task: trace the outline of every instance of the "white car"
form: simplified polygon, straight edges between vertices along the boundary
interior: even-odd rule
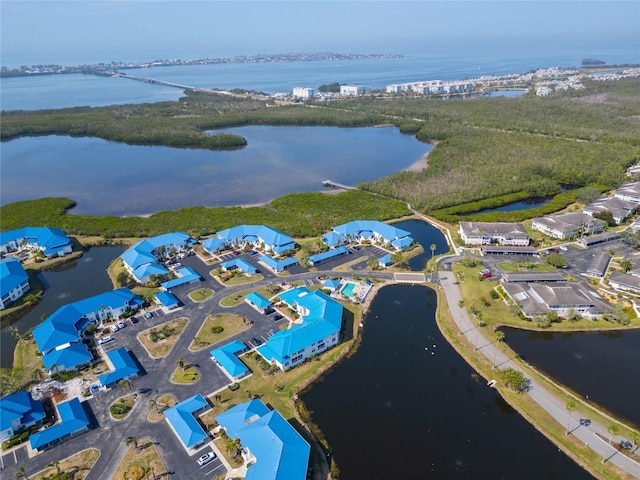
[[[209,452],[199,457],[197,461],[198,465],[203,466],[210,462],[211,461],[216,458],[216,454],[213,452]]]
[[[114,324],[110,326],[110,330],[115,333],[116,332],[121,328],[116,324]]]
[[[117,325],[120,329],[125,328],[126,324],[123,322],[121,321],[117,323]]]
[[[109,336],[105,336],[105,337],[99,339],[98,343],[101,345],[109,342],[113,340],[113,337]]]

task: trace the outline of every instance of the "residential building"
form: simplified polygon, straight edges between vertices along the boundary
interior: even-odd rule
[[[130,352],[123,347],[122,347],[109,351],[107,354],[108,359],[114,370],[107,373],[99,375],[98,379],[101,385],[105,387],[113,385],[122,380],[129,380],[138,376],[139,372],[138,366]]]
[[[459,234],[464,243],[468,245],[483,245],[496,244],[508,246],[528,246],[530,242],[530,238],[523,226],[518,223],[496,222],[463,222],[459,223]]]
[[[140,283],[148,283],[153,276],[164,276],[168,274],[168,270],[164,266],[159,263],[160,259],[166,256],[185,251],[193,246],[196,242],[189,235],[183,232],[173,232],[146,239],[137,243],[125,251],[120,257],[123,261],[125,269]]]
[[[262,313],[267,309],[272,306],[272,302],[267,299],[263,296],[256,292],[251,292],[245,296],[245,302],[253,306]]]
[[[196,417],[211,407],[207,400],[199,393],[167,409],[163,412],[168,423],[183,445],[188,452],[192,453],[209,440],[209,435],[198,421]]]
[[[62,230],[56,228],[42,227],[24,227],[19,229],[4,232],[0,232],[0,253],[6,253],[16,251],[23,249],[34,250],[39,250],[47,257],[63,256],[72,252],[72,246],[70,240]]]
[[[629,182],[620,186],[614,193],[614,197],[624,201],[632,202],[636,204],[640,204],[640,182]]]
[[[83,340],[84,332],[90,323],[98,324],[109,318],[116,318],[129,311],[140,307],[143,303],[142,298],[133,294],[127,287],[91,297],[60,307],[32,331],[37,347],[43,355],[43,362],[46,369],[50,371],[54,364],[58,371],[75,369],[92,361],[92,356]]]
[[[618,271],[613,271],[608,279],[610,286],[617,290],[623,291],[627,291],[631,292],[635,294],[640,294],[640,277],[636,275],[628,274],[623,273]]]
[[[249,368],[237,357],[248,350],[246,345],[239,340],[236,340],[216,349],[209,351],[212,359],[217,365],[221,367],[227,376],[233,381],[238,380],[251,372]]]
[[[546,216],[533,219],[532,225],[532,229],[540,231],[549,236],[560,239],[572,239],[581,235],[587,235],[602,232],[607,224],[603,221],[581,212],[567,212],[559,214]]]
[[[33,434],[29,437],[30,445],[33,450],[42,450],[53,444],[60,442],[64,439],[73,437],[89,429],[90,423],[82,403],[76,398],[57,405],[59,423]]]
[[[174,287],[181,285],[200,282],[202,278],[195,270],[190,267],[183,267],[175,270],[176,278],[161,283],[161,287],[165,289],[165,290],[169,290]]]
[[[30,392],[22,390],[0,398],[0,442],[3,442],[19,432],[32,426],[40,424],[45,417],[42,403],[33,399]]]
[[[239,439],[243,449],[243,457],[245,462],[253,464],[247,470],[245,480],[306,480],[310,451],[310,446],[306,441],[284,418],[277,410],[270,410],[260,399],[254,399],[235,406],[216,416],[216,420],[231,439]]]
[[[602,278],[605,276],[611,260],[611,255],[605,251],[601,251],[594,257],[589,267],[586,272],[587,275]]]
[[[595,216],[596,214],[603,213],[607,211],[611,213],[616,224],[620,224],[626,220],[626,218],[635,213],[637,208],[640,203],[622,199],[615,196],[611,197],[603,197],[595,200],[583,208],[583,212],[591,216]]]
[[[332,231],[322,236],[323,242],[333,248],[341,245],[366,241],[379,243],[384,247],[392,248],[396,250],[400,250],[409,246],[414,242],[410,236],[410,232],[397,228],[392,225],[377,221],[360,220],[356,220],[332,228]]]
[[[521,309],[526,318],[532,318],[540,314],[544,315],[550,311],[554,311],[560,316],[565,316],[573,311],[587,318],[597,318],[612,310],[611,305],[596,292],[592,290],[582,283],[566,282],[560,282],[555,284],[537,283],[503,283],[502,287],[507,294]]]
[[[293,90],[293,96],[297,98],[305,100],[312,99],[315,95],[315,90],[314,88],[306,87],[294,87]]]
[[[0,261],[0,310],[5,309],[8,305],[22,297],[25,293],[29,291],[30,287],[28,275],[18,260],[13,258],[11,258]]]
[[[371,88],[367,86],[359,85],[340,85],[340,96],[354,96],[363,95],[371,93]]]
[[[254,266],[245,260],[241,258],[235,258],[225,262],[220,263],[220,268],[225,271],[239,270],[249,276],[253,275],[258,273],[258,269]]]
[[[338,344],[342,320],[343,308],[341,304],[319,291],[311,291],[305,287],[298,287],[279,294],[279,298],[300,316],[301,321],[288,329],[279,331],[272,335],[266,343],[255,350],[268,362],[275,365],[282,370],[287,370],[294,367],[312,356],[320,353]]]
[[[277,256],[290,252],[295,249],[295,242],[293,238],[279,231],[268,226],[260,225],[241,225],[217,232],[216,236],[201,242],[204,249],[212,254],[227,248],[243,248],[247,245],[251,247],[264,249],[264,251],[271,252]]]

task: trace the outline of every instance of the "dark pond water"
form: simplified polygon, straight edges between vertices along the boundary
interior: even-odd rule
[[[74,138],[59,136],[24,138],[0,143],[0,204],[48,196],[67,196],[79,204],[72,213],[103,215],[136,215],[196,205],[223,206],[263,203],[288,193],[322,190],[322,180],[329,179],[348,185],[377,179],[408,167],[433,148],[394,128],[283,127],[263,126],[248,126],[223,130],[246,137],[247,147],[235,150],[215,151],[127,145],[94,138]],[[54,175],[33,172],[57,172]]]
[[[1,346],[0,367],[5,368],[11,368],[13,361],[13,351],[17,340],[10,334],[13,326],[17,327],[21,334],[38,325],[43,314],[51,314],[60,306],[111,290],[113,286],[109,279],[106,271],[111,261],[124,252],[124,247],[96,247],[90,249],[79,259],[62,264],[54,269],[43,272],[40,276],[46,288],[42,301],[31,310],[26,315],[10,325],[3,323],[0,333]]]
[[[625,419],[640,426],[640,330],[609,332],[556,333],[548,332],[529,332],[505,327],[505,340],[511,348],[532,365],[559,382],[611,412],[617,417]]]
[[[463,215],[472,215],[496,212],[508,212],[535,208],[547,204],[552,200],[553,196],[547,197],[534,197],[521,201],[515,202],[492,208],[484,209],[479,211],[466,213]]]
[[[433,244],[437,245],[433,255],[445,254],[449,251],[449,247],[445,237],[437,228],[421,220],[413,219],[392,224],[396,227],[411,232],[411,235],[423,248],[425,252],[410,259],[409,264],[409,268],[414,271],[423,270],[427,262],[431,257],[432,253],[430,247]]]
[[[338,365],[301,397],[312,414],[312,418],[325,435],[344,480],[379,479],[492,479],[588,479],[592,478],[509,407],[494,390],[487,387],[482,379],[474,379],[474,372],[445,341],[435,324],[436,297],[433,291],[421,286],[393,285],[382,288],[373,301],[367,317],[361,345],[355,354]]]

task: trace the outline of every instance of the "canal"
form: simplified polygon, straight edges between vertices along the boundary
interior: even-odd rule
[[[408,263],[409,267],[412,271],[418,271],[424,269],[428,260],[432,257],[431,245],[435,245],[435,249],[433,255],[439,255],[449,252],[449,247],[446,238],[442,232],[432,225],[422,220],[414,219],[393,223],[393,226],[410,232],[413,239],[423,247],[424,252],[411,258]]]
[[[421,286],[393,285],[382,288],[375,297],[366,316],[362,342],[356,353],[339,364],[300,397],[311,413],[312,420],[323,432],[344,480],[389,478],[408,479],[570,479],[575,480],[593,478],[522,418],[462,360],[441,335],[435,323],[436,295],[432,290]]]

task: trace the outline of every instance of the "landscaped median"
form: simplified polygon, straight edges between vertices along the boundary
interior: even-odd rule
[[[202,288],[189,293],[188,295],[191,300],[197,303],[203,302],[210,298],[213,294],[213,290],[206,288]]]
[[[198,351],[209,346],[220,342],[250,328],[251,325],[244,316],[232,314],[215,314],[207,317],[189,347],[189,351]]]
[[[178,340],[188,321],[184,316],[179,318],[148,329],[141,332],[136,336],[147,352],[154,359],[162,358],[168,354],[177,340]]]
[[[220,301],[220,305],[224,307],[231,307],[236,306],[243,302],[246,295],[254,291],[258,293],[266,298],[269,298],[283,290],[280,287],[273,285],[258,288],[245,290],[229,295],[225,297]]]
[[[111,480],[132,479],[140,479],[147,478],[146,475],[151,474],[155,478],[163,478],[168,475],[166,467],[152,441],[147,438],[138,440],[133,437],[128,437],[130,446],[121,461]]]
[[[100,450],[93,448],[89,448],[57,462],[51,462],[49,467],[35,474],[28,474],[23,477],[32,480],[46,480],[50,478],[67,478],[75,480],[84,480],[89,474],[100,456]],[[64,476],[66,474],[70,475],[68,477]]]

